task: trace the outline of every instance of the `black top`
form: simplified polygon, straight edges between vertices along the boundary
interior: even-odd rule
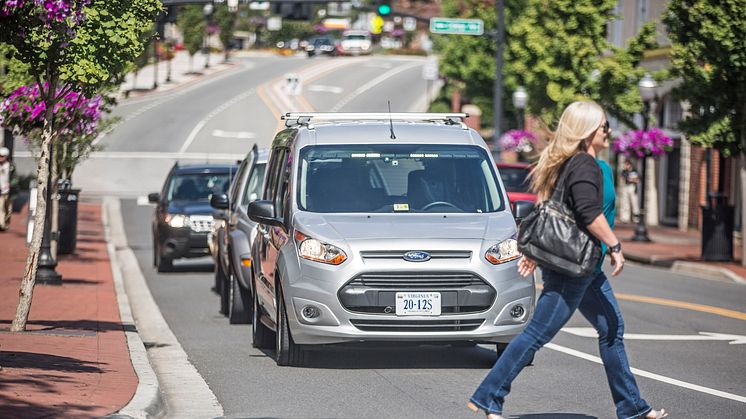
[[[586,226],[603,213],[603,175],[599,166],[595,159],[587,153],[581,152],[565,165],[568,165],[562,170],[566,177],[565,182],[565,203],[574,211],[576,220],[580,226]],[[559,185],[560,179],[557,180]]]

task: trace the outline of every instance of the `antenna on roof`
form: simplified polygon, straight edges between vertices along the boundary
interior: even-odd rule
[[[390,138],[392,139],[396,139],[396,137],[393,128],[393,119],[391,113],[391,109],[390,100],[387,101],[388,103],[389,118],[390,124]]]

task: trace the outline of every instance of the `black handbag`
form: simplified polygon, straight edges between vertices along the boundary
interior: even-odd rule
[[[571,277],[582,277],[590,275],[594,270],[601,257],[601,245],[589,233],[578,227],[573,212],[565,202],[565,193],[566,173],[569,161],[563,167],[552,195],[550,199],[540,204],[521,222],[518,238],[518,249],[522,254],[535,261],[538,265],[555,271]]]

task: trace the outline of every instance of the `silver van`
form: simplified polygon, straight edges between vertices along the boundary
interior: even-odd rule
[[[277,134],[272,145],[261,199],[250,203],[247,215],[259,224],[252,249],[253,269],[253,346],[261,348],[275,348],[278,365],[302,365],[308,346],[363,341],[400,341],[496,343],[498,354],[525,326],[532,312],[535,292],[534,277],[522,278],[517,271],[516,221],[488,148],[478,133],[463,123],[464,114],[380,113],[289,113],[284,116],[287,128]],[[532,203],[517,202],[516,217],[530,212]]]

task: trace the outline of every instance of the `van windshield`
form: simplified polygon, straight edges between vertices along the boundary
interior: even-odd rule
[[[297,192],[299,208],[306,211],[325,213],[354,213],[369,212],[392,213],[432,212],[445,213],[483,213],[501,211],[505,208],[496,174],[484,149],[474,146],[438,145],[398,145],[324,145],[303,147],[300,154]]]

